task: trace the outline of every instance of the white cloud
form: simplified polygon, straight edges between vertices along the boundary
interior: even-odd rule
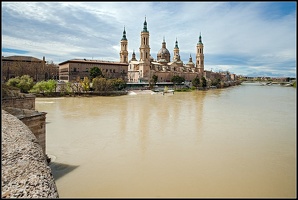
[[[106,2],[5,2],[2,5],[2,47],[29,51],[29,55],[45,56],[57,63],[76,57],[100,58],[114,61],[119,60],[120,43],[124,25],[127,33],[129,54],[130,58],[134,49],[137,58],[139,57],[140,33],[143,28],[143,23],[146,15],[150,37],[151,55],[155,58],[165,36],[168,50],[172,53],[177,37],[182,60],[187,63],[190,53],[195,59],[196,47],[201,31],[204,45],[206,67],[214,65],[213,70],[220,64],[222,69],[234,70],[240,73],[250,73],[249,69],[266,72],[268,69],[277,74],[282,68],[277,65],[290,65],[292,70],[287,68],[288,73],[296,77],[296,10],[284,14],[278,11],[278,7],[268,3],[252,3],[240,2],[234,3],[218,2]],[[260,67],[269,65],[270,69]]]

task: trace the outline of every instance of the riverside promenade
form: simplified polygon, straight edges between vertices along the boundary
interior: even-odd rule
[[[16,117],[3,110],[2,111],[2,183],[2,198],[59,198],[58,192],[56,186],[51,170],[47,163],[45,155],[43,152],[42,148],[34,135],[28,127]]]

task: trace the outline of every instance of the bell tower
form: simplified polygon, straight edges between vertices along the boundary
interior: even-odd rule
[[[123,63],[128,63],[128,52],[127,47],[128,41],[127,41],[125,28],[124,26],[123,36],[121,40],[121,44],[120,57],[120,62]]]
[[[147,81],[149,81],[150,77],[150,55],[149,36],[149,32],[147,28],[147,25],[146,18],[145,16],[144,27],[143,25],[143,30],[141,33],[141,44],[139,49],[140,51],[140,59],[139,64],[140,76],[140,80]]]
[[[196,60],[196,67],[198,68],[198,72],[203,75],[204,71],[204,59],[203,46],[204,48],[202,41],[201,33],[200,32],[199,41],[197,44]]]
[[[173,60],[176,61],[180,61],[179,49],[178,44],[177,37],[176,40],[174,49],[173,53],[174,52]]]
[[[141,45],[139,49],[140,49],[140,61],[146,62],[150,62],[150,55],[149,38],[149,30],[148,32],[147,27],[146,16],[145,19],[143,30],[141,33]]]

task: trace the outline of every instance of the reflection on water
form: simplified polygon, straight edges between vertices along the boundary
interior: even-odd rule
[[[88,98],[82,97],[60,98],[36,98],[36,110],[47,112],[46,118],[47,122],[47,154],[55,155],[55,162],[75,167],[59,177],[56,181],[60,197],[296,197],[296,89],[277,86],[262,86],[258,87],[254,84],[244,84],[235,87],[205,91],[197,91],[186,93],[175,93],[174,95],[142,94],[111,97],[96,97]],[[53,168],[53,173],[59,170]]]

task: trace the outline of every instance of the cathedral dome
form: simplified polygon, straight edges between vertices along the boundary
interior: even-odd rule
[[[170,62],[170,53],[167,48],[162,48],[158,51],[157,56],[157,60],[163,62],[164,62],[163,60],[167,61],[165,62]]]
[[[164,55],[168,54],[169,56],[170,53],[167,48],[162,48],[158,51],[158,55],[162,56],[160,55],[162,54],[166,54]]]
[[[162,48],[158,51],[157,56],[157,61],[161,60],[161,62],[163,62],[162,60],[167,60],[165,61],[170,62],[170,53],[166,47],[166,45],[165,38],[162,43]]]

